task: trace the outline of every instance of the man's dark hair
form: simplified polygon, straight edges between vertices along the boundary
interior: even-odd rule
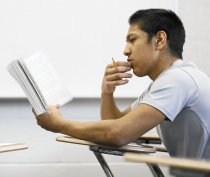
[[[185,41],[185,30],[181,20],[180,19],[175,13],[170,10],[162,9],[146,9],[144,10],[140,10],[134,13],[129,19],[129,23],[130,25],[137,24],[141,30],[142,30],[148,33],[148,42],[150,42],[153,36],[157,34],[158,31],[164,31],[167,35],[167,42],[170,54],[181,59],[182,59],[183,46]]]

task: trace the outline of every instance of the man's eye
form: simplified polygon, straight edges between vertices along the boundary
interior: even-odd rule
[[[130,42],[134,42],[136,39],[137,38],[130,38]]]

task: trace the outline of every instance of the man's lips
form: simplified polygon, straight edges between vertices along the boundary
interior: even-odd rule
[[[133,68],[133,64],[134,60],[130,58],[128,58],[127,61],[128,62],[130,63],[131,68]]]
[[[133,60],[130,58],[127,59],[128,62],[132,62]]]

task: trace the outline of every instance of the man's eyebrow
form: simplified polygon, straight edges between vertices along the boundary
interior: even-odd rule
[[[127,35],[126,40],[130,40],[128,39],[132,36],[138,36],[134,33],[131,33]]]

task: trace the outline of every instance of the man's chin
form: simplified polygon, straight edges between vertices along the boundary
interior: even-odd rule
[[[146,74],[135,70],[133,70],[133,74],[138,77],[142,77],[146,76]]]

